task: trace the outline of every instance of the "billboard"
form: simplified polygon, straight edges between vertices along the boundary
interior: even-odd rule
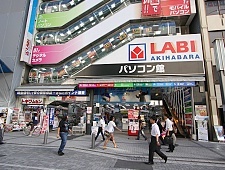
[[[142,0],[142,16],[175,16],[190,15],[191,13],[191,6],[190,1],[192,0]]]
[[[199,34],[195,34],[191,35],[186,35],[154,37],[148,37],[135,39],[129,43],[125,45],[119,49],[111,53],[105,57],[97,61],[87,68],[83,70],[76,75],[77,77],[82,76],[128,76],[147,77],[155,75],[204,75],[203,55],[202,50],[201,38]]]

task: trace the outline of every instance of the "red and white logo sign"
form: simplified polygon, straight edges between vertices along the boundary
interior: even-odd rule
[[[141,61],[146,60],[146,44],[130,44],[129,47],[129,61]]]

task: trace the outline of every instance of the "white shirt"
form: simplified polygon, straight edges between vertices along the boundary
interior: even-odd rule
[[[99,123],[98,121],[98,127],[100,127],[104,128],[104,125],[105,123],[103,119],[100,119]]]
[[[115,122],[111,121],[108,123],[107,130],[107,131],[111,133],[114,132],[114,127],[116,127],[116,126]]]
[[[166,121],[166,130],[172,131],[173,129],[173,122],[167,118]]]
[[[153,125],[152,123],[151,136],[152,136],[156,137],[156,135],[160,136],[160,131],[158,126],[155,122]]]

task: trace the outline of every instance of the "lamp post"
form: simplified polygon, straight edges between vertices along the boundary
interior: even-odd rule
[[[215,39],[213,42],[214,48],[215,60],[216,64],[216,68],[219,74],[220,84],[221,93],[222,99],[223,115],[223,120],[224,118],[223,122],[225,122],[225,48],[224,39]]]

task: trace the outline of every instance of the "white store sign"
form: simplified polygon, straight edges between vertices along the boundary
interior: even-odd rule
[[[200,34],[190,34],[186,35],[166,36],[155,37],[151,37],[137,38],[105,57],[101,59],[93,64],[101,64],[134,63],[147,63],[151,62],[155,63],[160,62],[174,62],[197,61],[203,61],[203,57],[202,48],[201,38]]]

